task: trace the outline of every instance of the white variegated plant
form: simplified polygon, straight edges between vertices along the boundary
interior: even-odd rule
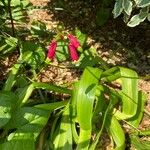
[[[116,0],[113,11],[114,17],[115,18],[116,18],[122,14],[123,12],[124,16],[124,20],[127,24],[130,27],[134,27],[138,25],[146,19],[149,21],[150,21],[150,0]],[[139,10],[139,13],[135,14],[134,15],[133,10]]]

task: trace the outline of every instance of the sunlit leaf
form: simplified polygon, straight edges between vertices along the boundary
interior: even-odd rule
[[[115,150],[124,150],[125,148],[125,135],[122,128],[121,127],[121,126],[117,120],[114,116],[110,116],[106,119],[108,119],[106,123],[106,127],[108,132],[109,132],[115,142],[116,145]]]
[[[118,68],[120,68],[121,78],[120,77],[121,81],[122,89],[121,93],[122,103],[122,113],[121,113],[118,111],[115,112],[115,114],[118,118],[123,119],[128,119],[132,117],[136,114],[138,106],[138,76],[136,72],[130,69],[125,68],[121,67]]]
[[[146,102],[146,97],[145,92],[144,94],[141,90],[138,94],[138,106],[137,110],[136,115],[128,120],[134,127],[138,127],[140,123],[142,118],[143,118],[144,111],[144,107]]]
[[[7,124],[12,116],[12,112],[14,109],[16,103],[18,99],[18,98],[14,93],[6,91],[0,91],[0,127],[1,127]]]
[[[55,149],[66,150],[72,150],[72,135],[71,124],[70,117],[69,113],[70,113],[69,109],[69,105],[67,105],[64,109],[64,111],[62,117],[60,126],[59,133],[56,138],[54,142],[55,148]]]
[[[33,21],[31,25],[31,30],[30,31],[33,37],[34,35],[35,37],[38,36],[46,36],[46,26],[43,22],[37,21]]]
[[[89,141],[91,135],[92,125],[93,106],[94,102],[96,89],[98,82],[99,79],[101,75],[102,71],[102,70],[96,68],[88,67],[87,67],[83,73],[80,81],[79,82],[78,92],[76,93],[77,109],[77,119],[79,123],[80,127],[80,132],[78,144],[77,149],[88,149]]]
[[[17,138],[15,137],[19,135],[17,134],[26,134],[32,133],[34,138],[35,140],[36,138],[39,134],[42,129],[47,122],[49,115],[49,111],[44,110],[39,108],[29,107],[22,107],[13,112],[13,114],[9,123],[7,126],[7,128],[16,128],[16,131],[10,135],[8,135],[12,138],[10,139]]]

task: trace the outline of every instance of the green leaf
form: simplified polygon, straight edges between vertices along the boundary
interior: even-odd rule
[[[7,124],[9,121],[12,115],[12,112],[15,106],[18,99],[18,97],[14,94],[12,92],[4,91],[0,91],[0,127],[1,127]]]
[[[145,7],[150,6],[150,0],[141,0],[139,4],[138,2],[138,7]]]
[[[31,95],[34,89],[33,84],[31,84],[24,87],[25,88],[20,88],[17,92],[19,91],[18,95],[19,97],[18,103],[17,103],[19,106],[25,104]]]
[[[2,55],[6,55],[4,54],[10,53],[14,51],[17,45],[18,41],[16,38],[12,37],[6,37],[5,39],[1,39],[0,42],[0,54]]]
[[[138,96],[138,105],[136,115],[131,118],[128,120],[133,126],[138,128],[138,127],[140,123],[142,118],[143,118],[144,108],[146,101],[146,94],[145,94],[141,91],[139,91]]]
[[[106,90],[108,91],[109,90],[108,88],[104,90],[103,87],[99,86],[98,85],[97,91],[98,89],[101,94],[99,96],[99,100],[98,98],[99,105],[97,107],[96,111],[99,111],[96,113],[100,114],[101,112],[101,115],[102,113],[101,118],[99,114],[98,118],[96,119],[100,121],[95,124],[100,124],[101,122],[101,127],[97,134],[95,139],[92,143],[90,147],[90,150],[95,150],[96,148],[96,146],[99,141],[99,139],[101,135],[104,128],[104,127],[108,128],[108,132],[109,130],[111,136],[112,133],[110,131],[110,124],[111,124],[110,122],[112,121],[112,117],[109,115],[111,114],[114,107],[118,102],[118,95],[116,95],[116,93],[110,89],[109,94],[109,103],[110,104],[106,103],[106,100],[103,92]],[[122,145],[119,143],[119,141],[117,145]],[[124,137],[119,137],[122,138]],[[123,138],[122,141],[123,143]],[[117,123],[116,124],[117,126]],[[121,142],[121,139],[120,140]]]
[[[88,66],[92,67],[99,63],[100,62],[98,57],[94,57],[90,51],[89,50],[85,50],[80,56],[80,58],[78,62],[77,61],[76,66],[78,66],[78,67],[83,69],[87,67]]]
[[[113,67],[109,69],[108,69],[102,73],[102,80],[105,81],[110,82],[114,81],[119,78],[121,77],[121,75],[120,71],[118,67]]]
[[[76,128],[76,124],[77,110],[76,106],[77,104],[76,97],[78,92],[79,86],[79,82],[75,82],[77,83],[74,83],[73,87],[74,91],[73,89],[71,98],[70,102],[71,100],[70,105],[70,115],[72,126],[72,132],[73,138],[76,144],[78,143],[79,138]]]
[[[9,37],[5,39],[5,41],[8,45],[12,47],[16,47],[17,45],[18,39],[17,39],[13,37]]]
[[[34,107],[46,110],[52,111],[58,109],[59,109],[65,106],[68,102],[67,100],[64,101],[52,103],[42,104],[35,105]]]
[[[82,128],[86,130],[87,130],[91,129],[92,125],[91,123],[92,119],[93,103],[94,103],[96,87],[98,83],[100,76],[102,72],[102,70],[96,68],[88,67],[84,70],[84,71],[79,82],[79,86],[78,93],[76,97],[77,105],[77,118],[81,127]]]
[[[130,16],[132,11],[133,4],[132,1],[128,0],[124,0],[123,3],[124,10],[127,14],[128,15]]]
[[[114,117],[116,116],[107,116],[106,127],[107,131],[111,134],[112,137],[115,142],[116,146],[114,150],[124,150],[125,148],[125,136],[123,130],[120,125],[116,118]]]
[[[141,16],[139,13],[138,15],[134,15],[130,20],[127,25],[130,27],[134,27],[138,25],[145,20],[147,15]]]
[[[21,0],[21,5],[23,9],[28,8],[30,8],[28,7],[34,5],[29,1],[31,0]]]
[[[21,140],[14,140],[10,141],[0,144],[0,149],[3,150],[35,150],[35,147],[34,142],[35,141],[31,140],[26,139],[28,140],[23,140],[19,139]]]
[[[141,9],[139,14],[133,16],[130,20],[127,25],[130,27],[134,27],[138,25],[145,20],[148,15],[149,8],[148,7],[144,7],[146,8]]]
[[[65,150],[72,150],[72,136],[71,123],[70,118],[69,103],[64,109],[64,110],[61,121],[59,132],[55,140],[54,141],[54,149]]]
[[[49,111],[44,110],[39,108],[29,107],[21,107],[23,108],[19,108],[15,111],[14,111],[10,121],[7,126],[8,129],[11,129],[16,128],[16,131],[11,134],[10,134],[8,138],[11,140],[17,136],[19,136],[21,134],[27,135],[26,134],[32,133],[34,136],[35,141],[37,137],[41,131],[44,126],[47,122],[49,115]]]
[[[35,89],[45,89],[51,91],[60,93],[71,94],[71,90],[60,86],[58,86],[51,84],[39,82],[33,82],[33,85]]]
[[[15,21],[19,21],[23,19],[24,17],[25,19],[25,16],[21,8],[19,7],[15,7],[12,11],[12,16]]]
[[[117,116],[117,118],[122,119],[128,119],[134,116],[134,114],[135,116],[137,111],[138,105],[138,76],[136,72],[130,69],[125,68],[121,67],[118,68],[120,68],[121,78],[120,77],[121,81],[122,89],[121,93],[122,105],[122,113],[121,113],[118,111],[115,112],[115,116]]]
[[[45,49],[39,45],[37,44],[35,44],[31,42],[23,42],[22,49],[22,54],[21,52],[22,58],[22,60],[28,64],[35,69],[37,68],[44,62],[45,58]]]
[[[88,149],[89,142],[91,135],[92,125],[93,107],[94,102],[95,98],[96,88],[100,77],[102,72],[102,70],[96,68],[88,67],[84,70],[84,71],[81,77],[81,81],[80,79],[79,84],[78,91],[76,92],[77,110],[77,119],[79,123],[80,127],[80,132],[78,144],[77,149]]]
[[[18,88],[22,88],[26,86],[28,83],[27,77],[24,75],[22,76],[18,76],[16,80],[16,85]]]
[[[83,47],[86,42],[87,38],[87,35],[83,33],[78,29],[76,29],[75,32],[75,34],[80,43],[80,46]]]
[[[66,88],[60,87],[52,84],[37,82],[33,82],[32,84],[28,85],[23,88],[18,91],[20,91],[18,95],[19,95],[19,98],[18,105],[22,104],[21,105],[25,104],[31,95],[34,89],[42,89],[55,92],[62,93],[71,94],[71,90],[70,90]]]
[[[140,140],[141,139],[137,136],[131,135],[130,137],[131,143],[136,149],[137,150],[149,150],[150,146],[150,141],[146,141]]]
[[[89,142],[91,138],[91,130],[85,130],[81,128],[80,127],[79,141],[78,140],[77,150],[82,150],[80,149],[85,150],[89,150]]]
[[[58,41],[57,43],[56,54],[56,59],[57,57],[58,61],[62,62],[60,61],[64,61],[69,58],[68,46],[67,46],[66,42],[62,41]]]
[[[11,0],[11,6],[16,6],[20,5],[20,0]]]
[[[102,122],[101,124],[101,128],[98,132],[95,139],[94,140],[91,144],[89,150],[95,150],[96,148],[96,146],[99,141],[101,135],[104,128],[105,122],[107,118],[107,114],[110,108],[110,102],[107,108],[107,106],[104,96],[104,94],[103,94],[100,88],[97,89],[100,89],[99,91],[100,95],[99,94],[98,99],[96,103],[96,107],[93,115],[93,126],[96,122],[98,125],[101,121]],[[102,114],[101,116],[99,115]]]
[[[16,76],[22,64],[20,63],[16,63],[16,65],[15,63],[13,67],[12,67],[8,77],[6,81],[3,89],[6,91],[10,91],[13,86],[14,85]]]
[[[38,21],[33,21],[31,25],[31,30],[30,31],[33,37],[34,36],[36,37],[41,36],[45,36],[46,34],[46,27],[45,23]]]
[[[122,13],[123,9],[123,0],[116,0],[116,2],[113,10],[114,18],[116,18]]]

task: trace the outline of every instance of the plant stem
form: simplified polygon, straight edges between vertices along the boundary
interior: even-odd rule
[[[15,37],[16,37],[15,33],[15,29],[12,15],[11,6],[11,0],[8,0],[8,10],[11,23],[12,31],[12,36]]]
[[[13,37],[17,37],[16,36],[15,30],[14,23],[12,15],[11,4],[11,0],[8,0],[8,11],[11,23],[12,35]],[[19,45],[17,43],[16,49],[18,52],[19,54],[20,50]]]

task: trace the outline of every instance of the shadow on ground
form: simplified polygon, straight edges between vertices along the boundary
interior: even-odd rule
[[[87,1],[79,0],[63,0],[65,1],[60,0],[54,1],[56,0],[51,0],[48,4],[49,14],[53,13],[53,20],[58,21],[64,25],[66,29],[72,30],[78,27],[82,32],[87,34],[92,40],[91,45],[94,45],[98,52],[104,59],[106,61],[113,64],[127,66],[138,71],[139,74],[144,75],[150,74],[150,22],[145,22],[138,26],[134,28],[127,27],[125,23],[122,20],[122,18],[115,19],[114,20],[111,12],[108,20],[103,26],[98,26],[96,22],[97,22],[97,13],[102,7],[103,3],[98,0],[91,0]],[[113,3],[109,5],[108,4],[107,9],[112,12]]]

